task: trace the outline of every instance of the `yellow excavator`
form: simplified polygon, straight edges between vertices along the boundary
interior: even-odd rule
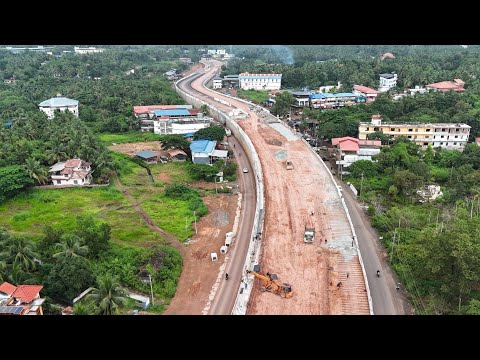
[[[264,281],[263,282],[261,289],[262,292],[268,291],[281,296],[283,298],[289,299],[293,296],[291,285],[286,283],[282,285],[277,284],[274,280],[278,280],[278,276],[275,274],[267,273],[266,276],[261,274],[254,271],[247,270],[247,274],[251,274],[260,279]]]

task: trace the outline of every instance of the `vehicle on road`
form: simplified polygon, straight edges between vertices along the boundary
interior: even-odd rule
[[[248,173],[248,168],[243,168],[243,173]]]
[[[287,160],[285,163],[286,168],[287,170],[291,170],[295,167],[293,167],[293,163],[291,161]]]
[[[313,242],[315,238],[315,228],[313,227],[306,227],[305,225],[304,238],[304,242],[307,243],[313,243]]]
[[[286,283],[280,285],[274,281],[279,279],[276,274],[267,273],[266,276],[259,273],[253,271],[247,270],[247,274],[251,274],[260,279],[263,280],[263,284],[261,288],[262,292],[268,291],[281,296],[283,298],[289,299],[293,296],[291,285]]]

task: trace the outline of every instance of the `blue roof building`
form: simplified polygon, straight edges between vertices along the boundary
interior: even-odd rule
[[[189,116],[191,113],[186,109],[169,109],[165,110],[154,110],[153,112],[157,117],[166,116]]]
[[[217,141],[203,140],[197,140],[192,142],[190,145],[190,149],[192,153],[192,162],[196,164],[211,164],[211,157],[215,149]]]

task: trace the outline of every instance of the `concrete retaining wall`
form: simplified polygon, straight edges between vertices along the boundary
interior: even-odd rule
[[[245,154],[248,158],[253,170],[256,180],[256,207],[253,227],[250,239],[251,239],[248,250],[243,271],[243,275],[248,268],[251,270],[255,264],[258,264],[260,256],[260,248],[261,234],[263,233],[264,219],[264,204],[265,202],[264,195],[263,174],[261,164],[256,150],[248,136],[238,124],[221,110],[214,106],[185,92],[179,88],[177,84],[184,79],[196,75],[192,74],[175,82],[175,88],[177,93],[187,102],[195,106],[200,107],[205,104],[209,107],[211,116],[224,124],[232,133],[242,146]],[[246,314],[247,306],[251,294],[252,286],[248,287],[243,281],[240,285],[234,307],[231,314],[242,315]],[[235,100],[243,100],[235,98]]]

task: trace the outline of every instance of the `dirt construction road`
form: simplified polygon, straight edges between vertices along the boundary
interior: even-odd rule
[[[192,88],[210,96],[202,98],[227,112],[233,108],[213,100],[212,96],[223,99],[234,106],[248,112],[251,116],[244,120],[238,120],[239,124],[251,139],[260,157],[264,174],[266,204],[261,267],[261,273],[271,272],[277,274],[280,282],[291,283],[294,295],[288,300],[268,292],[264,293],[260,292],[260,280],[252,281],[255,289],[249,304],[247,314],[370,314],[365,283],[358,258],[357,250],[352,242],[352,235],[348,221],[335,186],[322,162],[308,147],[287,128],[280,123],[268,124],[253,111],[249,111],[248,105],[206,89],[202,85],[205,80],[213,76],[220,64],[215,61],[209,61],[207,73],[192,81]],[[304,244],[303,235],[305,226],[314,226],[316,230],[316,238],[313,244]],[[294,170],[286,170],[284,162],[287,158],[294,163]],[[200,97],[196,91],[193,95]]]

